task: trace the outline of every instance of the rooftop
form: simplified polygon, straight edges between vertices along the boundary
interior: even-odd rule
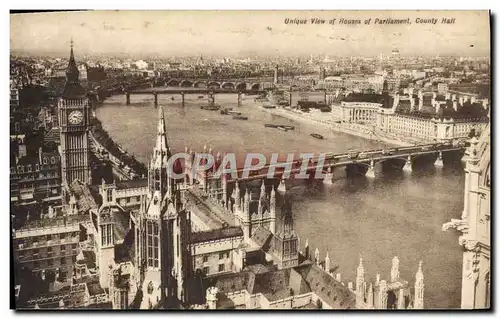
[[[115,184],[116,185],[116,189],[119,190],[125,189],[140,188],[147,187],[148,185],[148,180],[146,179],[134,179],[136,180],[121,181]]]
[[[78,180],[75,180],[71,185],[71,190],[75,197],[76,197],[78,210],[81,211],[87,212],[91,209],[97,209],[97,205],[90,191],[89,187],[85,184]]]
[[[209,227],[213,229],[221,228],[224,222],[218,215],[214,214],[212,208],[211,210],[211,205],[191,191],[185,191],[185,197],[187,201],[187,208],[200,219]]]
[[[200,243],[210,241],[243,236],[243,230],[239,227],[229,226],[231,227],[222,228],[206,231],[196,232],[191,235],[191,243]]]
[[[356,93],[355,93],[352,93],[343,99],[344,102],[360,102],[379,103],[383,103],[383,96],[379,94]]]
[[[228,293],[245,290],[252,294],[262,293],[269,301],[275,301],[283,299],[292,295],[298,295],[313,292],[334,309],[347,309],[355,307],[355,294],[317,266],[311,263],[308,263],[292,268],[277,270],[272,270],[266,267],[260,267],[261,271],[254,273],[247,267],[245,271],[238,273],[224,274],[217,276],[212,276],[205,278],[203,283],[204,289],[213,286],[217,287],[221,296],[221,300],[227,299],[224,295]]]

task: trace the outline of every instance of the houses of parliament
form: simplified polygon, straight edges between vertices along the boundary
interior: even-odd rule
[[[224,177],[201,184],[175,180],[169,175],[168,162],[172,154],[167,137],[167,125],[163,110],[159,107],[156,135],[148,168],[147,179],[108,182],[92,180],[90,127],[92,112],[86,92],[79,82],[79,73],[71,47],[65,87],[58,103],[62,189],[60,201],[50,206],[39,221],[30,221],[24,226],[12,230],[15,266],[25,271],[15,278],[16,309],[71,309],[88,308],[111,309],[424,309],[424,266],[421,261],[414,269],[415,277],[405,279],[400,276],[398,256],[390,262],[390,278],[384,279],[377,275],[374,280],[368,279],[362,259],[352,272],[356,274],[356,283],[342,281],[341,273],[336,273],[328,255],[321,261],[318,249],[313,250],[306,241],[303,245],[294,227],[292,202],[287,194],[277,191],[276,185],[265,181],[259,183],[227,182]],[[489,308],[490,285],[489,196],[490,187],[489,126],[479,138],[471,142],[467,167],[465,205],[461,220],[454,220],[445,228],[454,227],[464,232],[459,242],[465,246],[462,308]],[[467,301],[472,293],[474,301]]]

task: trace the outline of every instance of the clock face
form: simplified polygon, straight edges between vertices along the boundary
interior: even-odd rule
[[[83,119],[83,113],[80,111],[73,111],[69,114],[68,119],[68,120],[71,124],[75,124],[74,125],[82,123]]]

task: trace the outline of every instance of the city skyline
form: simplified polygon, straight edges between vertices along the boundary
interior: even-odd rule
[[[487,56],[491,50],[488,11],[448,11],[444,12],[415,11],[222,11],[154,11],[150,12],[132,11],[95,11],[91,12],[71,12],[16,14],[11,15],[11,51],[33,54],[66,55],[70,39],[74,39],[76,51],[81,55],[94,54],[105,54],[154,55],[162,57],[183,56],[301,56],[311,54],[333,56],[369,56],[388,55],[394,49],[399,49],[401,56],[430,55]],[[398,19],[409,18],[412,23],[408,25],[374,25],[375,19]],[[456,18],[454,24],[421,24],[414,22],[418,19],[429,19]],[[339,19],[359,19],[362,24],[338,24]],[[307,24],[285,24],[287,19],[309,20]],[[325,25],[314,25],[310,23],[312,18],[325,19]],[[372,18],[370,26],[362,23],[368,18]],[[330,19],[337,19],[336,25],[327,24]]]

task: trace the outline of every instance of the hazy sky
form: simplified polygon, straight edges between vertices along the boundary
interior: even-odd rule
[[[325,54],[333,56],[390,54],[392,49],[398,48],[402,55],[461,55],[466,56],[489,55],[490,41],[489,13],[485,11],[197,11],[95,11],[90,12],[44,13],[11,15],[11,50],[32,53],[68,53],[70,38],[74,38],[76,55],[91,53],[131,53],[158,54],[166,56],[183,55],[247,55],[253,53],[260,55],[285,55],[294,56],[312,54]],[[375,18],[384,19],[389,17],[399,19],[410,18],[412,25],[374,25]],[[285,18],[309,19],[307,25],[285,24]],[[339,18],[361,20],[362,25],[338,25]],[[416,24],[416,18],[426,19],[437,18],[438,24]],[[316,17],[327,20],[324,25],[312,25],[309,20]],[[441,24],[441,18],[455,18],[455,24]],[[328,20],[337,18],[337,24],[329,25]],[[373,18],[370,25],[362,24],[368,18]]]

